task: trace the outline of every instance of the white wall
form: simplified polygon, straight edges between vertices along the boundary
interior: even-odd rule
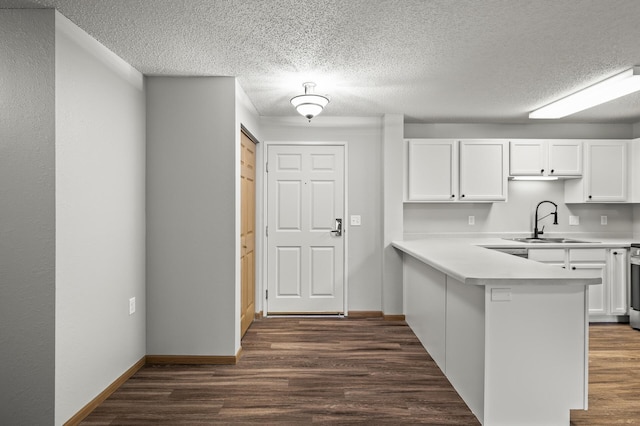
[[[237,291],[239,252],[238,240],[237,164],[236,93],[236,80],[228,77],[147,77],[147,354],[152,355],[191,355],[228,356],[236,354],[237,342],[235,322],[239,321]]]
[[[383,117],[383,156],[382,160],[383,176],[383,209],[384,219],[382,248],[383,252],[382,263],[383,268],[382,283],[383,294],[382,299],[382,311],[388,315],[397,315],[404,313],[402,296],[403,278],[403,269],[402,254],[391,245],[392,241],[403,239],[404,220],[403,215],[403,193],[402,189],[404,180],[403,167],[403,116],[398,114],[388,114]]]
[[[48,425],[54,422],[55,310],[55,147],[55,101],[54,97],[55,71],[55,23],[53,10],[0,10],[0,324],[0,424]]]
[[[61,425],[145,355],[145,99],[142,75],[61,15],[56,13],[56,320],[56,423]],[[132,296],[136,298],[136,312],[129,316],[129,300]]]
[[[534,212],[539,201],[549,200],[558,204],[558,217],[559,225],[552,225],[553,221],[551,217],[539,221],[539,230],[545,225],[545,233],[558,233],[564,236],[576,236],[629,237],[632,232],[633,206],[629,204],[564,204],[564,185],[563,181],[508,181],[508,203],[476,203],[404,204],[404,233],[407,238],[418,238],[430,234],[459,234],[482,233],[488,235],[500,233],[529,234],[533,232]],[[569,215],[579,216],[580,226],[569,226]],[[552,211],[554,206],[542,205],[539,211],[541,217]],[[608,225],[604,226],[600,224],[600,215],[608,216]],[[468,219],[470,215],[475,217],[475,225],[468,225]]]
[[[569,139],[573,138],[586,139],[629,139],[633,137],[633,126],[629,124],[600,124],[556,123],[511,124],[447,123],[441,123],[419,124],[407,123],[404,127],[404,138],[538,138]]]
[[[381,156],[382,144],[382,123],[380,118],[345,118],[323,117],[322,115],[313,119],[311,123],[300,116],[289,118],[263,117],[261,121],[261,131],[265,141],[296,141],[303,142],[318,141],[331,142],[347,142],[348,162],[348,215],[361,215],[363,224],[359,227],[350,227],[348,218],[345,219],[348,235],[348,311],[382,311],[381,265],[382,253],[381,249],[382,233],[382,160]]]

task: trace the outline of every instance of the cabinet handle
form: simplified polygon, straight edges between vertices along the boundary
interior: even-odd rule
[[[455,194],[453,194],[452,193],[451,198],[455,198]]]
[[[575,270],[576,270],[576,267],[574,266],[570,269]]]
[[[588,198],[591,199],[592,199],[592,195],[589,195]]]
[[[463,194],[460,196],[463,198],[466,196]]]
[[[617,255],[619,253],[617,252],[613,252],[613,255]]]
[[[541,169],[540,173],[543,174],[544,173],[544,169]]]
[[[550,173],[553,174],[554,172],[554,168],[553,170],[552,168]]]

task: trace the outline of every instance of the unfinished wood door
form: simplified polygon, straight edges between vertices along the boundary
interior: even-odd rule
[[[241,136],[241,335],[243,336],[255,318],[255,176],[256,144],[242,131]]]

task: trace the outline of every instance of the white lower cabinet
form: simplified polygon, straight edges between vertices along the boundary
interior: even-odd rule
[[[585,276],[594,276],[602,278],[602,284],[589,286],[589,315],[591,321],[616,321],[617,317],[628,313],[628,280],[627,263],[628,250],[624,248],[618,248],[606,249],[602,248],[548,249],[539,249],[529,249],[529,259],[572,270]]]
[[[629,271],[628,254],[628,250],[623,248],[610,249],[609,258],[609,268],[611,288],[609,303],[609,313],[616,315],[627,315],[629,307],[629,294],[628,275]]]

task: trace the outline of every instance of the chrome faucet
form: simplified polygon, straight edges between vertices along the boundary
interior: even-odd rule
[[[551,215],[554,215],[554,220],[553,224],[558,225],[557,207],[558,207],[556,203],[549,201],[545,200],[540,202],[537,206],[535,211],[534,230],[533,234],[533,238],[539,238],[539,235],[543,234],[544,226],[543,226],[542,230],[538,230],[538,221],[543,219]],[[540,206],[545,203],[549,203],[555,206],[555,211],[544,216],[538,219],[538,210]]]

